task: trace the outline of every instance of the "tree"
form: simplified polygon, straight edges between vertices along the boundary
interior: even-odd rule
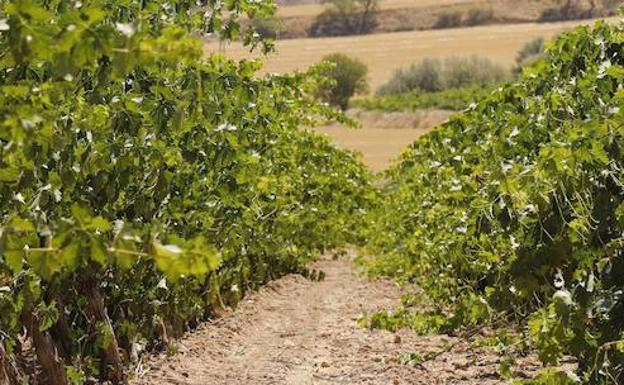
[[[576,0],[557,0],[554,7],[548,8],[543,11],[540,17],[541,21],[546,21],[569,20],[591,18],[601,15],[609,14],[615,8],[621,4],[621,1],[617,0],[590,0],[586,1]]]
[[[369,33],[377,26],[377,22],[376,18],[378,10],[379,0],[322,0],[322,4],[327,6],[326,10],[319,15],[309,31],[312,36],[335,36],[340,35],[363,34]]]
[[[348,108],[349,99],[357,93],[364,93],[368,91],[368,84],[366,78],[368,71],[367,66],[359,60],[339,53],[334,53],[324,57],[322,61],[330,65],[323,70],[323,74],[327,80],[327,82],[319,86],[317,93],[320,99],[343,110]]]

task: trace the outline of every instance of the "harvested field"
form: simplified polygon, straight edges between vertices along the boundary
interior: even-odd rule
[[[313,129],[317,132],[329,135],[339,147],[355,150],[362,154],[364,163],[374,172],[378,172],[388,167],[393,160],[397,158],[404,149],[418,137],[448,118],[452,112],[433,110],[431,111],[422,111],[415,113],[388,113],[364,111],[350,111],[350,115],[362,122],[362,128],[352,129],[337,124]]]
[[[419,1],[409,0],[383,0],[380,5],[380,10],[391,10],[411,8],[445,7],[461,4],[469,4],[480,5],[489,2],[486,0],[423,0]],[[317,2],[309,2],[295,5],[283,5],[279,7],[278,15],[282,17],[292,17],[315,16],[322,12],[325,8],[323,5]]]
[[[528,23],[508,25],[498,25],[456,29],[403,32],[332,38],[302,39],[280,40],[277,45],[277,52],[268,57],[264,72],[284,73],[296,70],[302,70],[320,61],[327,53],[340,52],[360,59],[369,66],[369,81],[373,89],[386,82],[397,68],[404,67],[427,57],[438,57],[478,55],[491,58],[495,61],[508,66],[513,64],[517,51],[529,42],[537,37],[549,38],[567,29],[590,22],[584,21],[553,23]],[[235,58],[259,57],[237,43],[232,43],[225,48],[225,53]],[[219,42],[207,42],[205,46],[206,53],[219,52]]]

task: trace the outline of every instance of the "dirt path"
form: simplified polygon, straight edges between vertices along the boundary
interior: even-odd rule
[[[343,260],[333,261],[323,260],[314,265],[326,272],[326,280],[319,282],[312,282],[298,276],[289,276],[274,282],[245,300],[235,312],[204,326],[178,343],[179,353],[172,357],[155,357],[147,364],[152,368],[135,380],[134,384],[234,385],[239,384],[262,385],[277,384],[281,385],[394,384],[440,384],[483,385],[504,384],[497,374],[500,358],[494,354],[472,349],[468,344],[460,342],[454,349],[419,368],[399,363],[401,355],[407,352],[418,352],[422,355],[434,351],[439,351],[454,340],[446,336],[420,337],[409,331],[402,331],[396,334],[384,331],[371,331],[358,326],[357,319],[362,315],[397,306],[402,290],[391,282],[366,280],[355,273],[351,262]],[[526,364],[524,369],[533,370],[532,365]]]

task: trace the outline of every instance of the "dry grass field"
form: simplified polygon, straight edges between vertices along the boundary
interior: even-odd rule
[[[447,111],[432,110],[413,113],[391,113],[350,111],[349,115],[361,121],[362,127],[357,129],[348,128],[337,124],[317,128],[313,131],[329,135],[333,140],[335,144],[341,147],[358,151],[362,154],[364,163],[374,172],[378,172],[388,167],[411,142],[448,118],[451,113]]]
[[[335,127],[325,127],[314,129],[318,132],[329,135],[337,146],[357,151],[361,153],[363,162],[374,172],[378,172],[388,167],[400,154],[406,147],[418,137],[426,133],[428,130],[420,129],[383,129],[364,127],[355,130],[342,127]]]
[[[340,52],[360,59],[369,66],[369,81],[373,90],[388,80],[396,69],[407,66],[427,57],[440,57],[478,55],[490,58],[509,67],[514,61],[517,51],[530,41],[537,37],[551,37],[560,32],[581,24],[588,24],[587,20],[555,23],[528,23],[505,25],[496,25],[468,28],[422,31],[415,31],[331,38],[301,39],[294,39],[278,41],[277,52],[267,57],[264,72],[284,73],[296,70],[302,70],[320,61],[327,53]],[[225,47],[225,53],[235,58],[258,57],[236,42]],[[215,42],[208,42],[205,47],[206,53],[219,52],[219,44]]]

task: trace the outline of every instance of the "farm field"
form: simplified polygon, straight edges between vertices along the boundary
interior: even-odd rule
[[[340,147],[357,151],[361,153],[363,162],[374,172],[378,172],[387,168],[406,146],[420,136],[425,134],[429,130],[425,129],[393,128],[377,128],[365,126],[359,129],[353,129],[340,126],[332,126],[318,128],[313,131],[320,133],[325,134],[332,138],[333,142]]]
[[[538,37],[550,38],[562,31],[588,23],[588,21],[572,21],[553,23],[527,23],[508,25],[497,25],[467,28],[424,31],[414,31],[349,37],[290,39],[277,42],[277,52],[267,58],[263,73],[271,72],[284,73],[296,70],[302,70],[320,61],[322,57],[330,53],[339,52],[362,60],[369,68],[369,82],[373,90],[388,80],[396,69],[406,66],[427,57],[438,57],[479,55],[490,58],[504,65],[512,65],[518,50],[532,40]],[[225,47],[224,52],[233,58],[251,58],[259,55],[249,53],[248,49],[237,43],[233,43]],[[206,53],[219,52],[220,48],[218,42],[207,42],[204,48]]]
[[[388,167],[409,144],[449,117],[450,111],[432,110],[413,113],[352,112],[349,114],[359,120],[363,127],[355,129],[336,124],[322,127],[314,128],[315,132],[325,134],[331,137],[335,144],[342,148],[355,150],[361,153],[363,162],[374,172],[378,172]]]
[[[489,2],[486,0],[424,0],[420,1],[416,0],[385,0],[380,3],[380,10],[391,10],[409,8],[445,7],[456,5],[479,5]],[[306,4],[286,5],[281,5],[278,9],[278,15],[282,17],[292,17],[315,16],[322,12],[325,9],[323,5],[318,3],[304,3]]]

